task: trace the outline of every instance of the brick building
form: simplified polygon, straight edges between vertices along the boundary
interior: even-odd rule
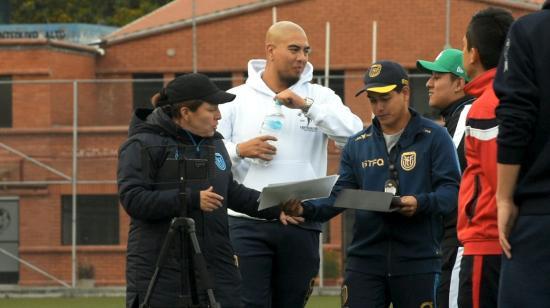
[[[123,285],[125,249],[129,219],[118,203],[116,193],[116,150],[126,135],[132,108],[147,104],[150,96],[167,80],[193,70],[191,0],[176,0],[108,35],[95,47],[45,39],[0,39],[0,219],[0,247],[67,282],[71,281],[71,236],[72,192],[76,188],[78,208],[77,251],[78,264],[91,264],[95,270],[96,285]],[[362,85],[361,76],[372,61],[373,21],[377,22],[377,59],[395,59],[415,74],[415,60],[433,58],[447,43],[461,49],[461,39],[472,13],[491,5],[500,6],[511,10],[516,17],[537,10],[541,2],[493,0],[450,0],[450,32],[446,39],[446,1],[410,1],[318,0],[234,0],[228,1],[196,0],[196,61],[198,70],[217,79],[221,86],[227,88],[245,80],[247,60],[264,56],[264,35],[273,20],[292,20],[304,28],[314,51],[310,58],[319,75],[323,74],[325,59],[325,23],[330,22],[331,35],[330,60],[331,86],[366,124],[370,122],[369,105],[353,95]],[[0,281],[25,285],[49,285],[57,283],[3,255],[0,250]],[[326,247],[339,251],[342,242],[341,219],[331,220]],[[413,103],[418,109],[426,108],[426,97],[423,90],[425,78],[412,84],[416,95]],[[337,172],[338,150],[331,146],[329,173]],[[78,130],[73,131],[74,104],[78,111]],[[72,186],[73,165],[76,161],[78,185]],[[73,140],[77,140],[76,157],[73,161]]]

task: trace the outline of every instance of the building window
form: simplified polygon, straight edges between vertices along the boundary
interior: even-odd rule
[[[226,91],[232,88],[233,86],[232,80],[232,76],[231,72],[212,72],[208,73],[205,73],[219,88],[225,91]]]
[[[342,100],[345,105],[344,83],[345,79],[344,71],[340,70],[331,70],[329,73],[329,88],[333,90]],[[312,83],[323,85],[325,84],[324,71],[314,71],[314,75],[312,81]]]
[[[162,89],[164,85],[163,80],[163,74],[139,73],[132,76],[134,80],[132,85],[133,91],[133,108],[152,108],[151,97]]]
[[[77,245],[115,245],[119,244],[119,218],[118,195],[77,195],[77,234],[76,239]],[[71,245],[72,241],[72,195],[65,195],[61,197],[62,213],[62,245]]]
[[[211,80],[213,82],[217,85],[216,86],[222,90],[226,91],[232,88],[233,88],[232,72],[200,72],[203,74],[208,76]],[[176,73],[175,75],[176,77],[184,75],[189,73]]]
[[[12,108],[13,104],[12,99],[12,86],[11,82],[12,80],[11,76],[0,76],[0,127],[12,127],[13,123],[12,114]]]

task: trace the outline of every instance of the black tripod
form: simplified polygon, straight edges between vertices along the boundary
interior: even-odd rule
[[[152,278],[150,282],[143,302],[140,308],[146,308],[150,307],[150,301],[161,271],[166,261],[177,234],[180,234],[181,241],[180,250],[181,260],[180,264],[181,274],[181,292],[178,297],[178,301],[176,307],[193,308],[221,308],[216,301],[213,290],[213,284],[209,277],[207,269],[207,265],[203,255],[196,234],[194,219],[188,217],[188,211],[186,201],[186,179],[197,180],[207,179],[208,173],[208,159],[184,159],[166,160],[165,164],[168,164],[168,170],[177,170],[179,178],[179,198],[182,209],[182,216],[173,218],[161,249]],[[207,293],[207,303],[199,294],[197,286],[197,276]]]

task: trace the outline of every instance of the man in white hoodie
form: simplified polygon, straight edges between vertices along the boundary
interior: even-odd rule
[[[313,67],[308,61],[310,47],[304,30],[297,24],[287,21],[282,21],[272,25],[266,33],[266,60],[251,60],[248,65],[248,78],[246,83],[228,91],[237,95],[233,102],[220,106],[222,116],[218,130],[225,138],[225,143],[232,160],[234,175],[237,181],[249,187],[259,190],[272,183],[303,180],[325,176],[327,171],[327,146],[328,138],[334,139],[337,145],[343,146],[349,137],[363,128],[362,121],[345,106],[340,99],[331,89],[311,83]],[[245,307],[261,307],[284,308],[303,307],[308,298],[312,283],[319,269],[319,240],[320,224],[307,222],[302,224],[285,226],[278,221],[259,220],[233,211],[230,215],[230,233],[243,279],[242,299]],[[276,100],[283,104],[282,111],[284,118],[282,131],[277,138],[269,135],[259,135],[265,115],[273,109]]]

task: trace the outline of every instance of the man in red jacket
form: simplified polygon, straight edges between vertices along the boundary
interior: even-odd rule
[[[466,72],[472,80],[464,88],[466,93],[477,97],[467,116],[465,135],[465,153],[467,165],[463,175],[459,193],[457,230],[459,239],[464,247],[464,255],[461,262],[458,304],[460,308],[497,307],[498,285],[502,251],[499,244],[495,193],[497,185],[496,162],[498,127],[494,110],[498,104],[498,100],[493,91],[493,80],[508,30],[514,19],[509,12],[498,8],[488,8],[477,13],[472,17],[463,40],[463,61]]]

